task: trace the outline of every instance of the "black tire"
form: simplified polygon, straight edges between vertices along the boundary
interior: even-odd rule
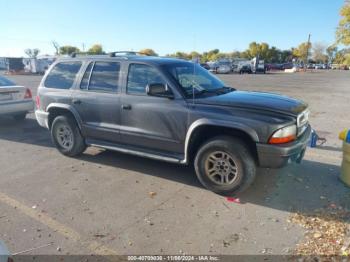
[[[231,196],[244,191],[253,183],[256,173],[256,163],[252,154],[246,145],[241,140],[227,136],[221,136],[210,140],[203,145],[201,147],[198,151],[194,161],[194,166],[197,176],[200,181],[207,189],[224,196]],[[232,178],[233,182],[230,184],[220,185],[212,180],[206,172],[208,161],[210,162],[209,157],[217,152],[223,152],[229,155],[234,162],[237,172],[235,176],[231,175],[237,178]],[[209,170],[215,169],[213,168]]]
[[[15,115],[12,117],[17,121],[24,121],[24,120],[26,117],[27,113],[23,113]]]
[[[57,116],[54,120],[51,127],[51,137],[53,142],[58,150],[64,155],[72,157],[79,155],[86,150],[86,145],[84,139],[81,134],[78,126],[76,122],[72,117],[63,115],[61,116]],[[71,132],[69,138],[71,138],[69,143],[63,143],[61,139],[62,137],[59,133],[63,131]]]

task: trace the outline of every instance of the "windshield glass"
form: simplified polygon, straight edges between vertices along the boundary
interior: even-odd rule
[[[5,86],[14,86],[15,84],[11,81],[4,77],[0,76],[0,87]]]
[[[225,88],[225,84],[223,82],[203,68],[199,64],[189,63],[184,63],[172,64],[166,65],[166,69],[175,79],[188,97],[192,96],[193,92],[196,94],[210,93],[219,94],[215,92]]]

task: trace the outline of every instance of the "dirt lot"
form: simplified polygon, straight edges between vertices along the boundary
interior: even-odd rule
[[[59,154],[51,144],[49,133],[38,126],[32,114],[22,125],[9,119],[0,119],[0,236],[14,253],[43,246],[28,253],[33,254],[225,254],[286,254],[292,251],[299,242],[303,241],[305,230],[299,226],[287,221],[292,212],[308,213],[331,204],[338,206],[349,207],[350,192],[338,179],[341,156],[341,142],[337,140],[338,131],[349,127],[350,71],[322,71],[310,73],[286,74],[280,73],[261,75],[220,75],[227,84],[239,89],[275,92],[303,99],[310,104],[312,125],[327,142],[322,148],[308,150],[304,162],[300,165],[293,165],[281,170],[259,170],[257,180],[247,192],[240,196],[241,203],[233,203],[204,189],[189,168],[91,148],[78,159],[67,158]],[[12,80],[31,88],[35,95],[40,76],[12,76]]]

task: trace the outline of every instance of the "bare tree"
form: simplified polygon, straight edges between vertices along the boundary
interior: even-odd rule
[[[26,49],[24,50],[25,54],[29,56],[31,58],[32,58],[36,59],[38,55],[40,52],[40,50],[36,48],[32,49]]]
[[[55,55],[58,55],[59,53],[60,46],[59,45],[56,41],[52,41],[52,44],[56,51],[55,50]]]
[[[313,60],[317,61],[315,62],[319,62],[323,63],[327,62],[328,58],[327,54],[326,56],[326,51],[327,45],[323,43],[317,42],[318,43],[314,43],[312,48],[313,52]]]

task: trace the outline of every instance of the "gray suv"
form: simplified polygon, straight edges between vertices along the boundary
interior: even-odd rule
[[[38,89],[36,116],[38,123],[50,130],[53,143],[62,154],[73,157],[83,153],[87,146],[92,146],[180,164],[193,164],[198,178],[205,187],[219,194],[230,195],[243,191],[254,181],[257,167],[279,168],[291,161],[300,162],[304,154],[311,130],[308,120],[309,111],[307,105],[301,101],[275,94],[239,91],[226,85],[212,74],[196,64],[182,60],[134,55],[117,56],[113,53],[108,56],[92,56],[61,59],[53,64],[44,77]]]

